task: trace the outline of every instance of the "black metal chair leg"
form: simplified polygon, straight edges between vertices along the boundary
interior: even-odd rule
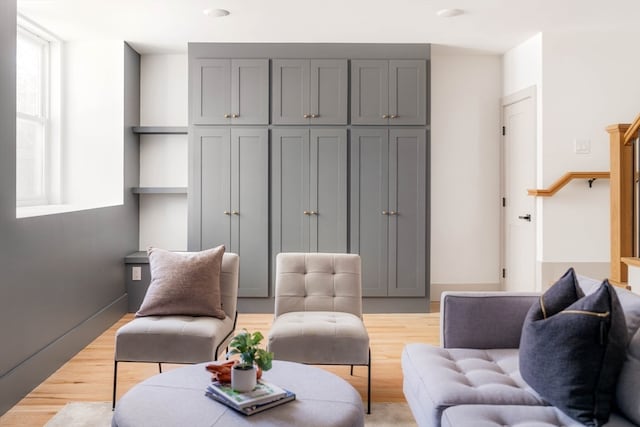
[[[162,367],[161,362],[158,362],[159,372],[160,373],[162,373]]]
[[[112,406],[112,412],[115,408],[116,396],[117,373],[117,371],[118,361],[114,361],[114,368],[113,387]]]
[[[367,397],[368,401],[367,402],[367,414],[371,414],[371,352],[369,348],[368,372],[368,380]]]

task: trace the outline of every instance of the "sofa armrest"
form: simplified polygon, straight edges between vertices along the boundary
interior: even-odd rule
[[[523,323],[528,310],[539,298],[539,293],[501,292],[443,292],[441,300],[441,345],[446,348],[473,348],[477,349],[518,348]]]

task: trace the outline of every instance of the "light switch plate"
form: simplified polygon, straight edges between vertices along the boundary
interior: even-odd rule
[[[574,145],[575,153],[578,154],[590,154],[591,150],[591,141],[588,139],[575,139],[574,141]]]
[[[133,266],[132,269],[132,280],[135,281],[140,281],[141,279],[141,267],[139,266]]]

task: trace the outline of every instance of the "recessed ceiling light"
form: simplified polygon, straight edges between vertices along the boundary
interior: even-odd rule
[[[228,15],[231,13],[227,10],[223,9],[207,9],[203,10],[203,13],[208,16],[219,17],[223,17]]]
[[[440,17],[448,18],[458,16],[463,14],[465,12],[461,9],[457,9],[454,8],[450,9],[442,9],[438,11],[437,10],[437,15]]]

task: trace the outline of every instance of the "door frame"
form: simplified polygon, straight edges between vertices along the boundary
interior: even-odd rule
[[[501,206],[500,213],[500,265],[498,273],[499,277],[500,289],[505,290],[506,279],[501,272],[506,268],[506,227],[507,223],[505,213],[505,208],[502,204],[506,189],[506,136],[502,134],[502,130],[505,125],[505,108],[511,105],[529,98],[533,101],[533,126],[535,130],[534,140],[537,141],[533,151],[534,181],[537,182],[537,162],[538,121],[537,98],[537,86],[533,85],[501,98],[501,116],[500,139],[500,202]],[[537,263],[537,248],[538,226],[539,222],[537,220],[538,202],[534,203],[532,215],[534,219],[534,253],[536,256],[533,263]],[[539,275],[537,265],[533,265],[535,274],[534,281],[535,288],[539,289],[538,277]]]

